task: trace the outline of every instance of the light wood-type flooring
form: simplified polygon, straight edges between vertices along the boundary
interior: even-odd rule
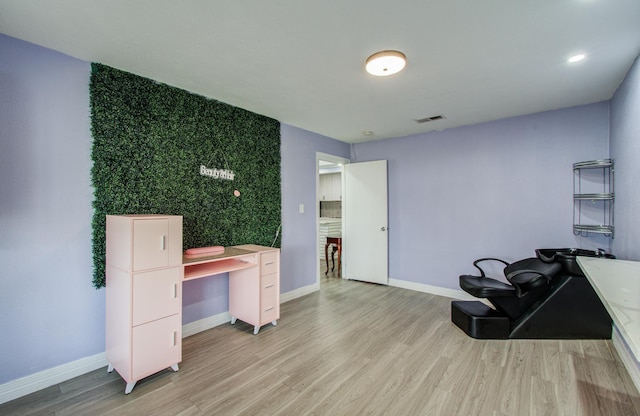
[[[450,322],[450,299],[407,290],[339,279],[330,273],[328,278],[322,277],[321,291],[282,304],[278,326],[267,325],[254,337],[251,326],[240,322],[235,325],[226,324],[183,339],[183,360],[177,373],[167,370],[139,382],[131,394],[124,395],[125,382],[114,372],[108,375],[106,367],[18,399],[0,406],[1,415],[335,415],[634,415],[640,414],[640,397],[610,342],[603,340],[476,340],[468,337]]]

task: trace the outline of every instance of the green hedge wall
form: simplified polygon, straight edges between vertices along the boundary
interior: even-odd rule
[[[280,173],[280,125],[278,121],[241,109],[100,64],[93,64],[90,85],[91,128],[93,137],[92,156],[92,183],[95,191],[93,226],[93,258],[94,266],[93,285],[97,288],[105,286],[105,215],[110,214],[174,214],[183,216],[183,249],[214,245],[226,246],[250,243],[272,246],[281,220]],[[217,179],[200,174],[200,165],[213,169],[233,170],[234,180]]]

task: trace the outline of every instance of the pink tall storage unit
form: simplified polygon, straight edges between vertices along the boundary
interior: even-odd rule
[[[182,322],[182,216],[158,215],[123,215],[119,216],[107,216],[106,229],[106,357],[109,363],[108,371],[115,369],[126,382],[125,394],[130,393],[138,380],[169,367],[176,371],[181,360]]]

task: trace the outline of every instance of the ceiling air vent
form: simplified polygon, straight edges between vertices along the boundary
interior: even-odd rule
[[[442,115],[434,115],[436,116],[426,117],[421,119],[417,119],[416,122],[419,123],[423,123],[435,121],[444,119],[446,118]]]

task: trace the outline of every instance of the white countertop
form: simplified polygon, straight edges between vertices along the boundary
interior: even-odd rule
[[[578,263],[597,293],[632,352],[636,359],[640,361],[640,262],[579,256],[577,259]]]

